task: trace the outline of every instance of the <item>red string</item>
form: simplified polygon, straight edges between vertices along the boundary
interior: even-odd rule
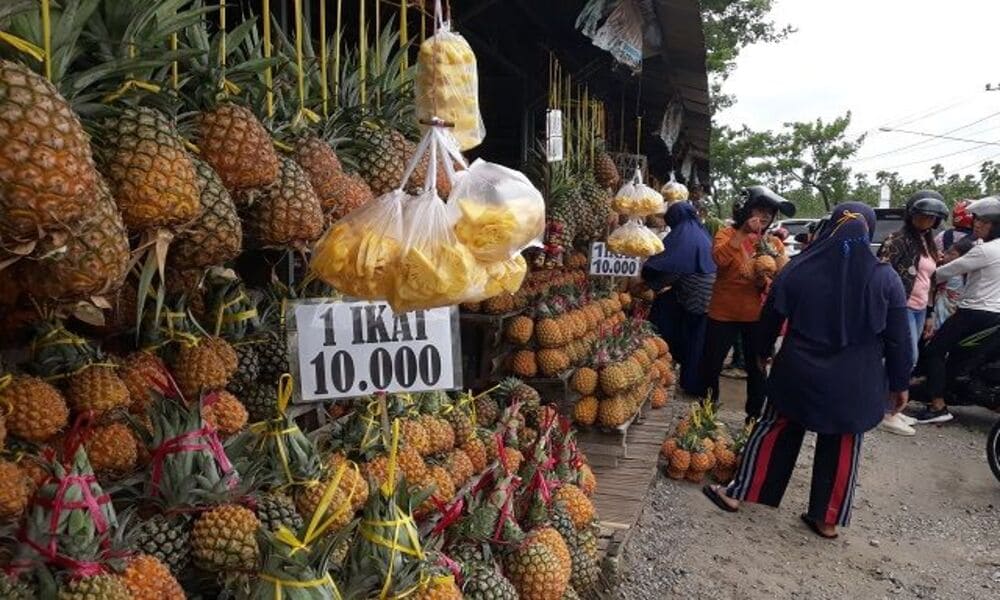
[[[63,447],[63,455],[68,461],[75,455],[77,450],[87,441],[92,430],[93,423],[95,414],[93,410],[87,410],[80,413],[75,420],[71,429],[66,436]]]
[[[232,467],[214,428],[207,425],[201,428],[167,440],[155,449],[151,457],[152,469],[150,481],[154,495],[159,492],[159,484],[162,477],[163,462],[168,455],[183,452],[194,452],[208,450],[213,456],[223,477],[231,473]],[[188,440],[200,438],[204,441],[200,443],[186,443]],[[236,484],[235,478],[230,483],[230,487]]]

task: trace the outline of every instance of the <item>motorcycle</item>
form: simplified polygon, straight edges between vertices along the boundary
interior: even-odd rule
[[[947,361],[947,378],[945,396],[946,404],[953,406],[978,406],[1000,412],[1000,326],[995,326],[971,335],[962,340],[956,349],[949,354]],[[986,458],[995,477],[1000,481],[1000,419],[991,428],[987,437]],[[922,401],[930,401],[922,383],[911,388],[911,398]]]

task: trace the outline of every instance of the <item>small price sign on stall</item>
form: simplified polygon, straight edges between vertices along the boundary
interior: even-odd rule
[[[626,256],[609,251],[604,242],[595,242],[591,245],[590,268],[590,274],[595,276],[632,277],[639,275],[640,262],[638,258]]]
[[[449,307],[395,314],[386,302],[303,302],[293,306],[301,399],[307,402],[353,397],[380,392],[394,393],[452,389],[461,385],[460,340],[458,335],[457,308]]]

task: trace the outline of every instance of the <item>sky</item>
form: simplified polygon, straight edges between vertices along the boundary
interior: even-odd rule
[[[942,163],[947,172],[976,173],[982,160],[1000,161],[1000,91],[985,92],[987,82],[1000,87],[1000,0],[951,0],[942,3],[925,0],[776,0],[772,16],[780,24],[790,24],[799,30],[781,44],[751,46],[741,53],[735,70],[723,90],[737,97],[737,104],[719,115],[720,122],[736,127],[745,124],[755,129],[779,129],[787,121],[829,120],[852,111],[852,136],[868,134],[851,168],[874,175],[879,170],[899,171],[904,179],[929,177],[932,165]],[[988,145],[936,139],[895,132],[880,132],[880,126],[999,144]]]

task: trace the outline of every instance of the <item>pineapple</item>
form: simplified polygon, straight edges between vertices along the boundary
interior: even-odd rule
[[[192,220],[200,214],[199,187],[195,167],[173,125],[163,113],[146,107],[130,108],[122,110],[104,124],[101,147],[106,149],[99,161],[129,231],[136,233],[163,227],[175,227]]]
[[[186,596],[183,590],[168,568],[158,559],[152,556],[141,554],[129,560],[122,578],[133,600],[184,600]]]
[[[230,345],[220,338],[201,338],[196,343],[182,344],[173,360],[173,373],[180,392],[189,400],[196,400],[202,391],[225,388],[237,367],[238,359]],[[228,348],[232,355],[224,349]]]
[[[475,562],[463,568],[463,576],[462,595],[467,600],[518,600],[518,592],[511,582],[499,572],[492,563]]]
[[[536,356],[539,368],[542,374],[549,377],[555,377],[568,369],[570,365],[570,361],[564,350],[557,349],[543,349],[538,352]]]
[[[69,411],[65,400],[58,390],[41,379],[27,376],[14,376],[7,386],[0,386],[0,405],[7,406],[9,411],[6,417],[7,430],[13,435],[30,442],[39,443],[47,441],[63,429],[68,423]]]
[[[454,436],[457,445],[461,446],[465,444],[469,439],[473,437],[474,431],[473,423],[468,413],[462,408],[456,405],[451,411],[446,414],[447,419],[454,432]]]
[[[463,595],[453,576],[449,575],[441,575],[439,576],[431,576],[417,589],[413,595],[414,600],[462,600]]]
[[[183,227],[173,241],[169,257],[172,264],[176,269],[182,270],[202,268],[223,264],[236,258],[242,250],[243,234],[242,225],[232,198],[219,177],[206,162],[196,158],[192,158],[198,185],[201,211],[198,217]]]
[[[279,158],[266,129],[249,109],[230,102],[223,102],[201,113],[196,120],[198,144],[203,158],[216,172],[227,189],[233,191],[270,186],[278,180],[281,168]]]
[[[248,424],[248,412],[241,402],[229,392],[223,390],[209,393],[202,402],[202,416],[206,423],[216,429],[224,436],[232,436],[239,432]]]
[[[601,573],[598,541],[594,526],[589,526],[577,533],[577,544],[570,546],[573,569],[570,580],[572,586],[580,595],[595,591],[599,582]]]
[[[607,152],[601,150],[596,155],[594,161],[593,175],[598,185],[607,190],[617,191],[617,189],[621,184],[621,176],[615,162]]]
[[[14,521],[22,515],[27,507],[30,491],[28,479],[25,474],[16,463],[0,460],[0,521]]]
[[[477,423],[482,426],[489,427],[493,426],[499,418],[499,407],[497,402],[491,395],[484,393],[476,397],[474,402],[476,414]]]
[[[574,404],[573,415],[574,420],[578,425],[591,426],[596,422],[598,414],[599,402],[597,398],[593,396],[584,396]]]
[[[616,428],[625,424],[631,416],[628,406],[623,396],[618,395],[610,398],[599,401],[598,408],[598,421],[601,426],[608,428]]]
[[[291,499],[283,494],[276,492],[262,494],[255,499],[255,512],[263,528],[268,531],[276,531],[281,527],[285,527],[291,531],[298,532],[304,525],[303,519],[296,510],[295,505]]]
[[[267,331],[263,337],[262,341],[257,347],[260,365],[260,378],[262,383],[276,385],[280,376],[290,369],[287,342],[280,331]]]
[[[125,423],[114,422],[109,424],[96,426],[87,436],[85,446],[93,469],[99,473],[108,473],[114,475],[124,474],[134,469],[138,459],[138,445],[136,439],[131,430]]]
[[[435,454],[449,452],[454,448],[456,441],[454,431],[446,420],[426,415],[420,420],[428,433],[431,454]]]
[[[575,371],[571,379],[570,384],[575,391],[583,395],[591,395],[595,393],[598,381],[598,374],[594,369],[587,367],[581,367]]]
[[[273,183],[261,189],[260,196],[249,210],[248,219],[248,233],[259,245],[266,247],[287,247],[306,248],[322,235],[324,222],[320,200],[302,169],[293,160],[281,157],[279,176]]]
[[[133,596],[123,578],[117,575],[107,574],[98,574],[75,579],[70,579],[59,589],[58,600],[133,600]]]
[[[568,586],[569,576],[562,571],[559,558],[549,547],[535,536],[529,536],[525,543],[508,555],[505,562],[505,569],[510,580],[516,589],[521,600],[560,600]]]
[[[191,550],[200,567],[210,571],[221,572],[232,570],[250,571],[256,567],[260,553],[255,535],[261,523],[253,512],[246,508],[232,504],[225,504],[202,513],[195,521],[191,535]]]
[[[277,397],[275,393],[275,389],[273,385],[260,384],[252,384],[242,397],[242,401],[248,413],[249,421],[252,423],[265,422],[277,418],[278,414]]]
[[[169,516],[157,514],[140,523],[133,533],[133,546],[137,551],[152,556],[168,567],[173,574],[178,574],[186,568],[190,561],[190,549],[191,519],[187,516],[182,514]]]
[[[124,283],[129,263],[130,249],[122,217],[103,179],[98,177],[90,192],[93,197],[86,215],[67,224],[67,238],[61,244],[47,238],[37,245],[33,257],[14,266],[23,277],[23,287],[35,297],[66,301],[80,300],[113,293]]]
[[[411,484],[423,481],[427,475],[427,466],[420,454],[413,447],[402,447],[398,453],[398,467],[405,480]]]
[[[89,139],[78,117],[67,102],[47,79],[20,64],[0,59],[0,130],[4,131],[4,141],[0,153],[0,242],[35,239],[39,232],[76,223],[92,212],[98,197],[95,192],[98,178],[91,152]]]
[[[535,378],[538,374],[538,364],[535,352],[528,350],[517,350],[511,357],[511,371],[519,377],[528,378]]]
[[[588,464],[584,463],[579,469],[580,474],[579,479],[579,485],[584,494],[591,497],[596,490],[597,484],[596,478],[591,468]]]
[[[168,371],[164,362],[156,355],[146,351],[138,351],[125,358],[118,369],[118,373],[129,393],[130,401],[129,411],[135,414],[144,414],[157,396],[171,396],[174,392]]]
[[[473,466],[475,473],[481,473],[485,471],[488,464],[488,457],[485,444],[476,436],[471,436],[461,447],[468,457]]]
[[[79,412],[91,411],[96,416],[121,408],[127,408],[131,403],[131,398],[127,387],[118,375],[115,367],[99,364],[92,364],[68,377],[66,388],[66,397],[73,410]]]
[[[568,581],[572,571],[572,561],[569,549],[566,542],[563,537],[554,527],[544,526],[532,530],[529,534],[529,539],[533,538],[547,546],[558,561],[561,576]]]
[[[358,158],[359,174],[366,180],[374,196],[380,196],[391,191],[400,185],[410,156],[410,149],[406,138],[398,131],[366,122],[357,128],[353,137],[362,149]]]
[[[15,576],[4,575],[0,575],[0,597],[9,600],[36,600],[37,596],[35,592],[30,585],[24,582],[19,581]]]
[[[593,520],[595,512],[593,504],[587,496],[575,485],[568,483],[559,487],[556,491],[554,497],[555,501],[564,503],[572,521],[577,530],[581,530],[589,524]]]
[[[293,157],[296,163],[303,169],[315,191],[326,207],[327,202],[335,202],[336,190],[332,180],[343,171],[341,163],[334,149],[325,141],[316,135],[306,134],[299,139],[295,145]]]
[[[255,386],[260,374],[260,359],[256,348],[256,344],[244,341],[239,343],[234,342],[233,347],[237,355],[237,368],[229,384],[228,389],[239,396],[246,394]],[[244,405],[247,402],[244,397]]]
[[[431,443],[429,435],[425,427],[419,421],[412,419],[405,419],[401,421],[401,434],[403,442],[417,451],[422,456],[426,457],[432,452]]]
[[[446,462],[446,467],[451,475],[456,487],[461,487],[475,475],[476,471],[468,455],[463,450],[456,448],[448,455]]]
[[[505,337],[512,343],[519,345],[525,345],[531,340],[534,333],[534,323],[528,316],[519,315],[512,318],[507,322],[505,330]]]
[[[331,189],[330,195],[325,197],[321,196],[327,225],[338,221],[375,198],[371,189],[362,177],[356,174],[343,172],[335,175],[330,183]]]

